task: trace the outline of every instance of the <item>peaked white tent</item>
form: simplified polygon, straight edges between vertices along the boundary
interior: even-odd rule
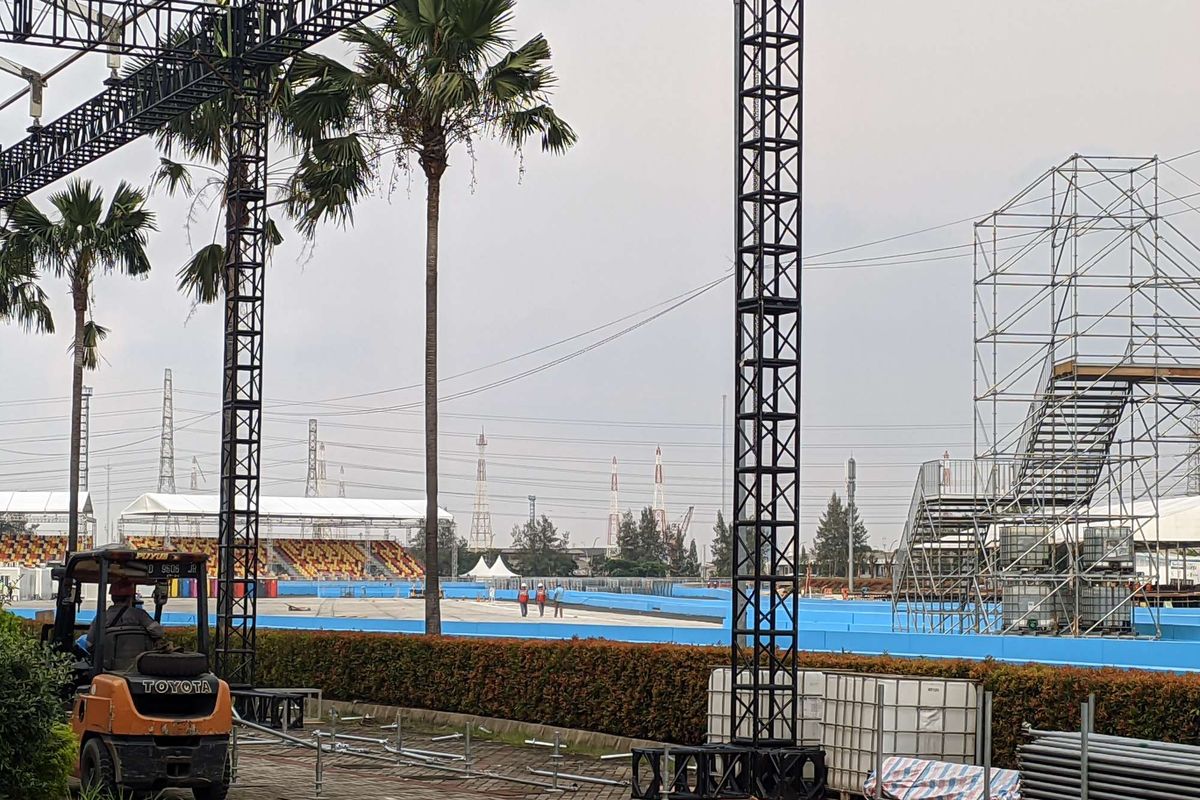
[[[492,577],[491,570],[487,565],[484,558],[481,556],[476,564],[467,573],[462,573],[462,577],[469,577],[479,579],[483,579]]]
[[[517,577],[517,573],[511,571],[504,561],[502,555],[498,555],[496,561],[490,569],[490,577],[499,578],[504,578]]]
[[[487,566],[485,559],[481,556],[475,566],[469,571],[462,574],[462,577],[469,577],[477,579],[488,579],[517,577],[516,573],[510,570],[508,566],[504,563],[502,556],[498,556],[494,564],[490,567]]]

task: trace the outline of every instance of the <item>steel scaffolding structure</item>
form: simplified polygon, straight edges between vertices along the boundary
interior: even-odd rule
[[[1132,607],[1144,581],[1134,574],[1134,547],[1157,558],[1163,548],[1158,535],[1159,504],[1162,498],[1185,494],[1198,449],[1193,423],[1200,401],[1200,249],[1159,207],[1177,199],[1160,181],[1161,162],[1156,158],[1073,156],[1043,174],[1016,197],[975,225],[974,324],[975,459],[930,462],[922,466],[899,556],[894,595],[895,622],[900,629],[948,632],[1031,632],[1074,635],[1132,632]]]

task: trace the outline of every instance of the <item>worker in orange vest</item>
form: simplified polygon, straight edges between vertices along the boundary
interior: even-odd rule
[[[547,594],[544,583],[539,582],[537,586],[536,595],[536,602],[538,606],[540,617],[544,617],[545,606],[547,598]]]
[[[526,617],[528,612],[529,592],[526,584],[522,583],[517,597],[520,607],[522,617]]]

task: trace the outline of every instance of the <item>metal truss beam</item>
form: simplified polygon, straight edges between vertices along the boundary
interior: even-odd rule
[[[202,42],[192,38],[197,32],[217,30],[219,21],[228,16],[227,10],[207,0],[149,0],[145,2],[132,2],[128,0],[0,0],[0,42],[47,46],[59,49],[92,50],[157,58],[172,56],[190,58],[198,51],[214,56],[218,52],[212,35],[202,36]]]
[[[218,525],[220,584],[215,652],[217,673],[234,685],[253,686],[255,677],[256,615],[259,528],[260,456],[262,408],[264,281],[267,244],[267,150],[268,146],[267,81],[262,69],[235,75],[239,89],[233,96],[231,123],[227,131],[228,181],[226,220],[225,325],[222,406],[221,497]]]
[[[735,5],[737,46],[736,111],[737,118],[735,255],[735,473],[732,550],[733,621],[731,730],[734,741],[758,746],[793,745],[798,741],[797,667],[795,662],[799,587],[800,321],[801,149],[803,0],[739,0]]]
[[[0,205],[6,205],[46,186],[159,127],[183,113],[231,88],[234,63],[227,55],[232,53],[241,61],[263,67],[279,63],[387,6],[386,0],[317,0],[267,7],[255,3],[234,7],[232,16],[222,9],[220,19],[199,28],[185,44],[163,50],[165,55],[137,69],[101,93],[0,153]],[[165,56],[182,49],[190,49],[192,57],[173,59]],[[215,49],[219,37],[222,57],[203,55]]]

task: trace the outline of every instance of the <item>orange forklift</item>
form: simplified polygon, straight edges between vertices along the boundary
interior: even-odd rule
[[[73,554],[54,573],[58,588],[54,622],[42,631],[57,647],[75,657],[75,679],[69,693],[70,723],[80,744],[77,776],[83,786],[99,788],[114,797],[173,788],[190,788],[196,800],[225,800],[230,783],[229,742],[233,721],[230,687],[209,671],[206,555],[112,546]],[[154,622],[161,623],[170,581],[180,579],[195,581],[196,652],[181,652],[152,637],[145,613],[132,602],[136,587],[152,587]],[[95,587],[95,622],[90,626],[77,624],[77,616],[85,601],[84,586]],[[112,586],[123,600],[115,598],[111,609],[105,604]]]

